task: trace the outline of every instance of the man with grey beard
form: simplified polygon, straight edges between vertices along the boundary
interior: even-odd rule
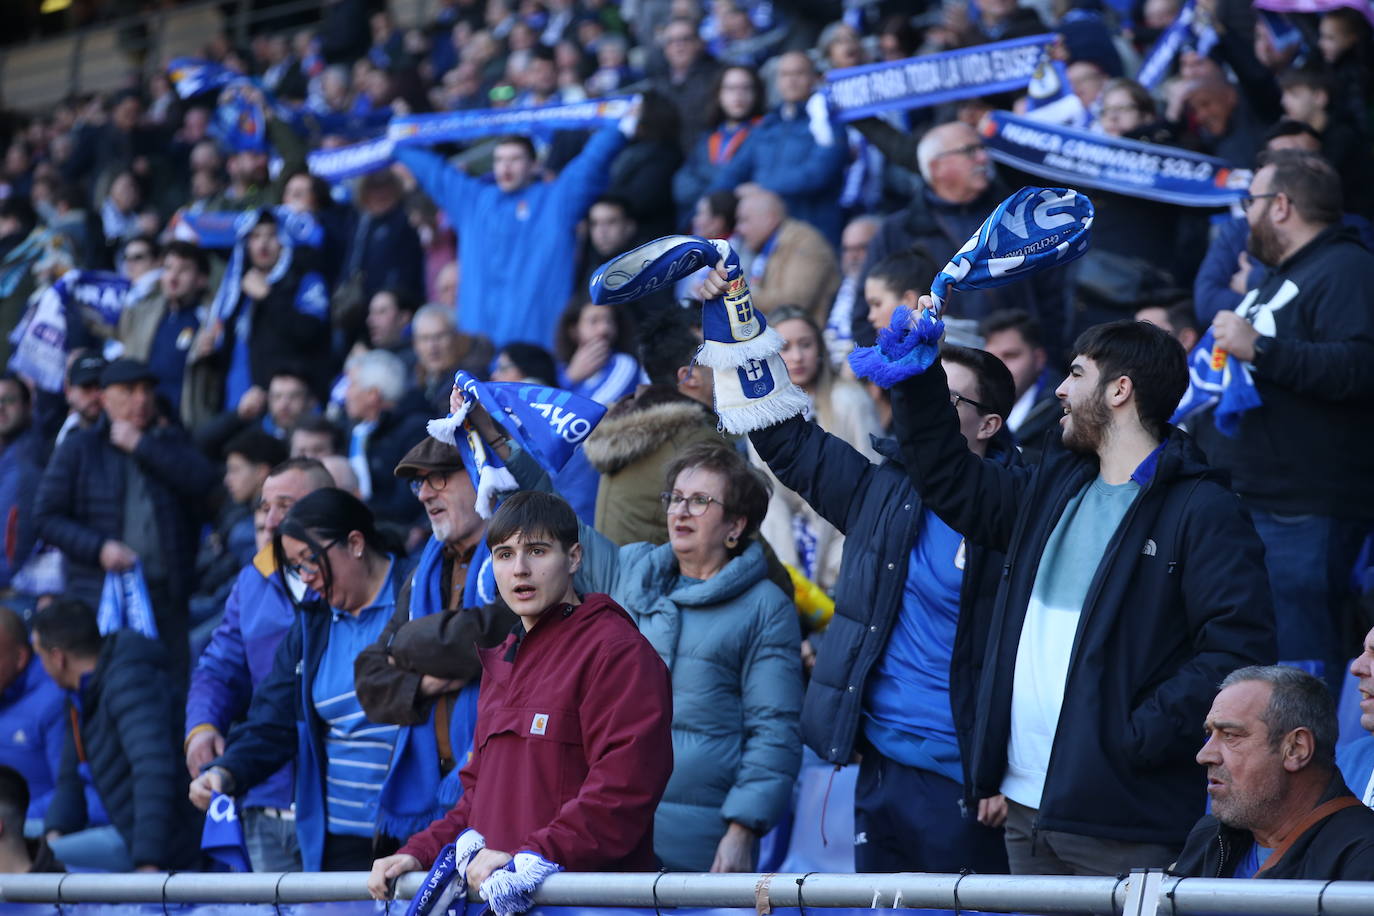
[[[493,595],[494,604],[485,603],[479,589],[469,587],[483,574],[479,550],[486,524],[476,511],[476,491],[455,447],[427,437],[407,453],[393,473],[406,481],[423,507],[433,535],[398,596],[394,615],[375,643],[360,653],[355,662],[355,685],[359,700],[371,722],[415,726],[428,720],[433,709],[443,776],[462,762],[467,748],[450,744],[447,729],[457,692],[482,674],[476,649],[499,645],[518,619]]]
[[[1214,322],[1216,345],[1248,364],[1262,405],[1243,413],[1236,438],[1220,437],[1208,457],[1227,471],[1264,544],[1275,608],[1279,657],[1338,682],[1344,657],[1339,625],[1351,569],[1364,538],[1374,527],[1374,433],[1368,423],[1374,392],[1374,257],[1342,223],[1344,204],[1341,182],[1333,168],[1317,154],[1288,150],[1267,153],[1245,199],[1250,256],[1270,268],[1263,281],[1232,310],[1218,313]]]
[[[1206,768],[1211,809],[1193,828],[1180,858],[1169,870],[1175,875],[1242,878],[1256,877],[1319,880],[1368,880],[1374,876],[1374,813],[1349,791],[1336,767],[1335,751],[1338,729],[1334,704],[1322,681],[1298,669],[1281,666],[1239,668],[1224,679],[1204,723],[1205,742],[1195,759]]]

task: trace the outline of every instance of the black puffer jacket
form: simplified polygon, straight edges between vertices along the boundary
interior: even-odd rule
[[[838,765],[850,762],[859,726],[866,679],[883,652],[902,606],[908,562],[918,534],[923,505],[896,455],[896,443],[879,439],[875,448],[889,461],[877,466],[844,441],[795,416],[782,423],[749,434],[752,442],[773,473],[847,537],[835,590],[836,604],[804,699],[802,727],[804,741],[822,758]],[[977,684],[981,671],[987,620],[1000,577],[1003,555],[970,545],[950,668],[951,706],[963,761],[968,765]],[[993,441],[992,460],[1010,466],[1021,462],[1004,435]]]
[[[166,655],[161,645],[132,630],[119,630],[106,638],[95,670],[80,691],[79,733],[68,730],[58,782],[46,815],[45,829],[68,833],[86,827],[87,814],[79,763],[86,762],[99,798],[127,846],[135,866],[153,865],[163,869],[188,869],[198,865],[202,816],[188,799],[189,778],[182,753],[183,709],[168,677]]]
[[[1273,663],[1276,657],[1273,611],[1261,544],[1238,499],[1226,488],[1225,475],[1208,467],[1185,432],[1172,431],[1158,456],[1157,467],[1107,545],[1084,602],[1035,828],[1138,842],[1180,844],[1203,807],[1204,774],[1195,761],[1198,730],[1222,677],[1240,666]],[[970,541],[1008,554],[991,619],[976,710],[970,769],[975,795],[996,795],[1006,772],[1014,674],[1021,632],[1043,551],[1067,503],[1100,473],[1096,460],[1068,452],[1051,436],[1040,465],[1012,469],[972,456],[960,434],[944,371],[938,361],[929,370],[893,388],[894,421],[908,473],[927,504]]]
[[[1283,879],[1334,880],[1374,880],[1374,811],[1357,803],[1328,816],[1301,834],[1278,862],[1257,877]],[[1230,877],[1249,850],[1255,839],[1249,831],[1226,827],[1210,814],[1199,819],[1191,832],[1177,862],[1169,868],[1169,873],[1183,877]],[[1343,796],[1354,797],[1336,772],[1318,804]]]
[[[62,551],[66,559],[67,595],[97,605],[104,576],[99,561],[100,548],[107,539],[123,539],[126,466],[131,460],[143,475],[151,498],[172,601],[179,606],[190,595],[203,501],[216,485],[218,476],[209,461],[195,449],[179,426],[156,426],[144,433],[132,455],[110,443],[108,419],[102,418],[93,428],[73,431],[56,450],[41,479],[33,510],[39,536]]]

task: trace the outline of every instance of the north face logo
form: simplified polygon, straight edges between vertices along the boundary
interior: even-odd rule
[[[1157,547],[1156,542],[1152,539],[1147,539],[1141,551],[1141,555],[1146,556],[1155,556],[1157,553]]]

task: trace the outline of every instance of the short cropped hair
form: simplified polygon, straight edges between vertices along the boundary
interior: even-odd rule
[[[33,633],[38,636],[46,649],[59,649],[84,658],[96,657],[100,654],[103,638],[99,630],[95,611],[84,602],[70,598],[59,598],[44,608],[37,610],[32,617],[31,625]]]
[[[269,472],[268,477],[276,477],[292,471],[301,471],[318,488],[331,487],[335,486],[336,482],[326,467],[318,459],[301,456],[287,459],[275,465]],[[338,429],[331,424],[331,429]]]
[[[1344,213],[1344,202],[1340,177],[1328,161],[1318,154],[1294,150],[1279,150],[1262,153],[1258,163],[1261,168],[1271,166],[1274,170],[1270,191],[1284,193],[1302,218],[1309,223],[1325,226],[1334,225],[1341,221]]]
[[[232,454],[237,454],[252,464],[275,467],[288,458],[288,449],[282,441],[258,428],[248,428],[232,437],[223,448],[222,456],[226,459]]]
[[[693,329],[689,312],[685,309],[669,305],[651,313],[639,326],[637,337],[637,354],[640,364],[651,383],[673,386],[677,384],[677,369],[690,365],[701,344]]]
[[[1164,330],[1147,322],[1124,319],[1087,328],[1076,340],[1073,353],[1094,360],[1099,370],[1101,388],[1123,375],[1132,380],[1136,406],[1141,424],[1157,439],[1163,440],[1168,434],[1168,422],[1188,386],[1188,373],[1186,355],[1180,343]]]
[[[343,432],[339,426],[321,414],[311,414],[302,417],[292,429],[292,433],[301,432],[330,435],[331,449],[336,454],[341,452],[343,444]]]
[[[733,557],[745,551],[749,539],[759,528],[766,514],[771,493],[771,487],[767,479],[744,458],[739,451],[723,441],[704,441],[693,444],[682,451],[666,466],[664,489],[671,492],[681,472],[690,469],[700,469],[716,472],[725,478],[724,509],[727,514],[744,516],[746,525],[738,544],[730,551]]]
[[[507,145],[516,145],[522,147],[532,161],[537,161],[537,156],[534,144],[528,137],[519,135],[506,135],[498,138],[493,145],[493,149],[500,146]]]
[[[536,491],[520,491],[507,498],[493,515],[488,524],[486,540],[488,548],[492,549],[510,540],[518,534],[526,541],[539,536],[547,536],[558,542],[565,552],[579,541],[578,521],[575,513],[567,501],[554,494]]]
[[[978,334],[986,340],[992,335],[1006,331],[1015,331],[1020,335],[1028,347],[1033,349],[1043,347],[1043,330],[1040,321],[1023,308],[1009,308],[993,311],[980,321],[978,327]]]
[[[1299,728],[1307,728],[1313,735],[1313,761],[1325,770],[1335,769],[1335,751],[1339,731],[1334,700],[1324,682],[1300,669],[1282,665],[1243,667],[1232,672],[1220,683],[1220,690],[1249,680],[1270,684],[1272,691],[1268,705],[1261,718],[1268,729],[1270,750],[1278,749],[1284,736]]]
[[[883,258],[868,271],[867,278],[877,280],[885,285],[899,297],[909,291],[913,291],[919,294],[929,290],[930,281],[937,269],[927,254],[918,248],[894,253]]]
[[[208,276],[210,272],[210,264],[208,256],[202,248],[190,242],[182,240],[173,240],[167,244],[162,253],[163,257],[174,256],[184,260],[190,261],[201,276]]]
[[[975,399],[983,406],[976,411],[981,415],[994,414],[1005,419],[1015,404],[1016,399],[1014,381],[1009,370],[999,358],[984,350],[947,344],[940,349],[940,358],[965,367],[974,375],[978,386]]]

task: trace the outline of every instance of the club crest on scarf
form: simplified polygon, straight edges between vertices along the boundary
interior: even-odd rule
[[[1189,386],[1171,420],[1175,424],[1180,423],[1207,407],[1215,405],[1213,420],[1217,429],[1229,438],[1239,435],[1240,420],[1244,412],[1262,404],[1251,374],[1250,367],[1226,351],[1216,346],[1214,330],[1210,327],[1189,355]]]

